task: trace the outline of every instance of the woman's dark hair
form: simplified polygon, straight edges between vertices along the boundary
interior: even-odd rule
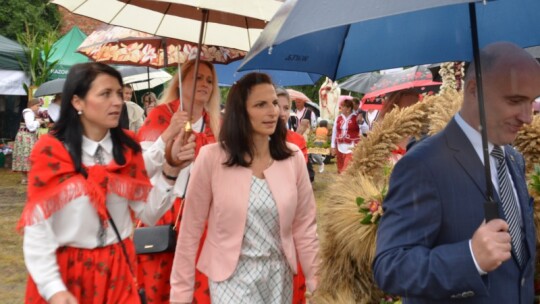
[[[221,147],[227,152],[228,158],[224,164],[230,167],[237,165],[245,167],[249,167],[252,162],[254,153],[253,130],[247,110],[247,100],[252,88],[257,85],[262,84],[268,84],[273,85],[271,78],[267,74],[253,72],[245,75],[232,86],[229,92],[226,104],[225,115],[219,138]],[[283,160],[291,156],[293,151],[288,148],[286,144],[286,138],[287,130],[285,124],[281,119],[277,119],[277,126],[275,131],[270,137],[270,153],[273,159],[278,160]]]
[[[349,99],[346,99],[342,101],[341,104],[342,107],[353,108],[353,101]]]
[[[84,99],[98,75],[102,74],[106,74],[116,78],[121,86],[123,85],[122,78],[119,72],[110,66],[101,63],[93,62],[74,65],[69,71],[63,89],[60,116],[58,122],[56,122],[51,133],[66,145],[75,166],[76,171],[86,175],[85,171],[82,167],[82,146],[83,126],[77,111],[72,104],[72,100],[74,96]],[[140,145],[123,131],[119,124],[117,127],[110,129],[111,137],[113,144],[113,156],[116,163],[123,165],[126,161],[123,153],[126,148],[130,148],[135,152],[141,152]]]

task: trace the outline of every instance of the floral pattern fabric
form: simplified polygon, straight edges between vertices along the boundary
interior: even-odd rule
[[[77,51],[95,61],[112,64],[122,64],[146,66],[157,68],[168,66],[175,66],[184,62],[195,56],[197,49],[197,44],[170,38],[164,38],[133,30],[120,27],[108,26],[103,29],[95,31],[85,39]],[[201,59],[215,63],[227,63],[241,59],[246,55],[246,51],[223,47],[207,45],[201,46]],[[167,64],[165,64],[165,58],[167,58]]]

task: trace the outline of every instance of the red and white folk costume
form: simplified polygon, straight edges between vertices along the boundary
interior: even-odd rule
[[[24,231],[23,249],[26,266],[30,275],[25,298],[27,303],[46,303],[55,293],[66,290],[72,293],[79,303],[133,303],[139,299],[133,278],[117,237],[108,221],[108,212],[114,220],[128,252],[132,267],[136,267],[133,243],[130,239],[133,229],[132,215],[151,225],[172,205],[168,188],[152,187],[146,173],[142,155],[126,148],[124,152],[126,162],[123,166],[116,163],[112,157],[113,145],[109,132],[102,141],[96,142],[84,137],[82,143],[82,163],[88,177],[76,171],[72,160],[63,143],[51,135],[44,135],[36,144],[30,157],[32,164],[28,186],[28,198],[17,228]],[[95,165],[94,158],[98,147],[102,147],[102,155],[105,165]],[[147,197],[152,200],[153,204],[146,204]]]
[[[351,113],[347,118],[344,114],[340,114],[336,119],[333,126],[331,145],[331,148],[336,148],[337,168],[339,173],[343,172],[352,158],[352,150],[356,144],[360,141],[360,130],[357,119],[357,113]]]

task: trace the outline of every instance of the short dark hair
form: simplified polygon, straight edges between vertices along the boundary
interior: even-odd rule
[[[118,71],[107,65],[96,62],[91,62],[73,65],[70,69],[63,87],[61,108],[59,120],[55,124],[52,131],[53,136],[64,143],[67,147],[75,166],[76,171],[86,175],[85,171],[82,167],[82,145],[83,127],[78,112],[72,104],[72,100],[74,96],[84,99],[98,75],[102,74],[106,74],[116,78],[121,86],[123,84],[121,75]],[[111,137],[113,144],[113,155],[114,159],[119,165],[123,165],[126,161],[123,153],[125,148],[129,148],[136,152],[141,152],[140,145],[133,139],[124,132],[119,124],[117,127],[110,129]]]
[[[355,97],[353,99],[352,98],[353,104],[358,105],[360,104],[360,99],[356,97]]]
[[[328,124],[328,121],[326,120],[321,120],[319,123],[319,127],[323,127],[327,128]]]
[[[250,167],[254,155],[253,130],[246,107],[247,100],[251,90],[255,86],[261,84],[268,84],[273,85],[271,78],[267,74],[254,72],[245,75],[232,86],[227,99],[225,111],[225,115],[219,137],[221,146],[226,152],[228,157],[224,164],[230,167],[236,165],[246,167]],[[282,160],[292,156],[292,151],[286,146],[286,137],[287,131],[284,120],[278,119],[276,130],[270,137],[270,153],[273,159],[278,160]],[[248,155],[248,160],[245,159]]]

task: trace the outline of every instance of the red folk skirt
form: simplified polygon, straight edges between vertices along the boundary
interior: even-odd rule
[[[85,249],[70,247],[62,247],[57,250],[57,261],[62,279],[68,290],[77,299],[79,304],[97,304],[136,303],[140,302],[134,278],[131,273],[119,242],[105,247],[90,249]],[[25,303],[48,303],[40,295],[32,278],[28,275]],[[129,238],[124,241],[132,267],[136,267],[135,249],[133,243]]]

